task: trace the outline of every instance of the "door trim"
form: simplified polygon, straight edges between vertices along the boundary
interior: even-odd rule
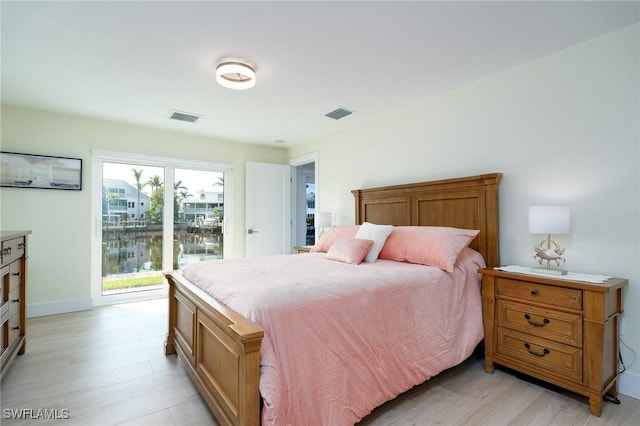
[[[308,164],[314,162],[315,186],[315,211],[318,211],[319,201],[319,154],[317,151],[305,155],[293,158],[289,160],[289,165],[294,168]],[[297,188],[298,184],[297,179],[297,173],[292,172],[291,199],[291,214],[292,222],[291,247],[294,247],[298,245],[299,218],[296,212],[298,200],[297,193]]]

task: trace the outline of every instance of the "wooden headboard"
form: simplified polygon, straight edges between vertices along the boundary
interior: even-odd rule
[[[356,199],[356,225],[366,221],[378,224],[389,224],[397,226],[445,226],[469,229],[478,229],[480,233],[469,246],[481,253],[484,257],[488,267],[500,266],[499,249],[499,221],[498,186],[502,176],[501,172],[482,175],[426,182],[356,190],[352,191]]]

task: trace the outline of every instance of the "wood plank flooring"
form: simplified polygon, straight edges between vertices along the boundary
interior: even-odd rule
[[[27,354],[18,357],[2,380],[0,422],[4,425],[158,425],[217,425],[176,356],[164,357],[163,344],[167,326],[167,301],[158,300],[100,307],[88,311],[29,319],[27,326]],[[605,402],[601,418],[589,415],[586,399],[572,394],[567,394],[517,378],[514,374],[499,370],[492,374],[484,373],[482,360],[472,358],[463,364],[446,372],[377,409],[358,426],[408,425],[636,425],[640,416],[640,401],[621,395],[621,406]]]

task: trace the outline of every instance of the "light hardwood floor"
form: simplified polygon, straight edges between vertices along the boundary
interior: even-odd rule
[[[167,300],[155,300],[95,308],[89,311],[28,319],[27,354],[18,357],[1,382],[1,424],[22,425],[58,424],[64,425],[217,425],[175,356],[164,357],[163,343],[167,325]],[[460,366],[450,370],[375,410],[358,426],[405,425],[636,425],[640,417],[640,401],[621,395],[621,406],[605,402],[601,418],[591,416],[585,399],[571,394],[565,394],[518,378],[507,372],[498,370],[493,374],[484,373],[482,360],[472,358]],[[11,419],[11,413],[19,413],[21,409],[32,410],[29,416],[38,417],[39,409],[58,410],[52,412],[68,419]]]

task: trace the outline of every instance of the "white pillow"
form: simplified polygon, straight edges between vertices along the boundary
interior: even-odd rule
[[[393,225],[377,225],[372,223],[364,222],[356,234],[354,238],[374,240],[374,242],[371,248],[365,257],[364,262],[371,263],[376,261],[380,252],[382,249],[386,240],[393,230]]]

